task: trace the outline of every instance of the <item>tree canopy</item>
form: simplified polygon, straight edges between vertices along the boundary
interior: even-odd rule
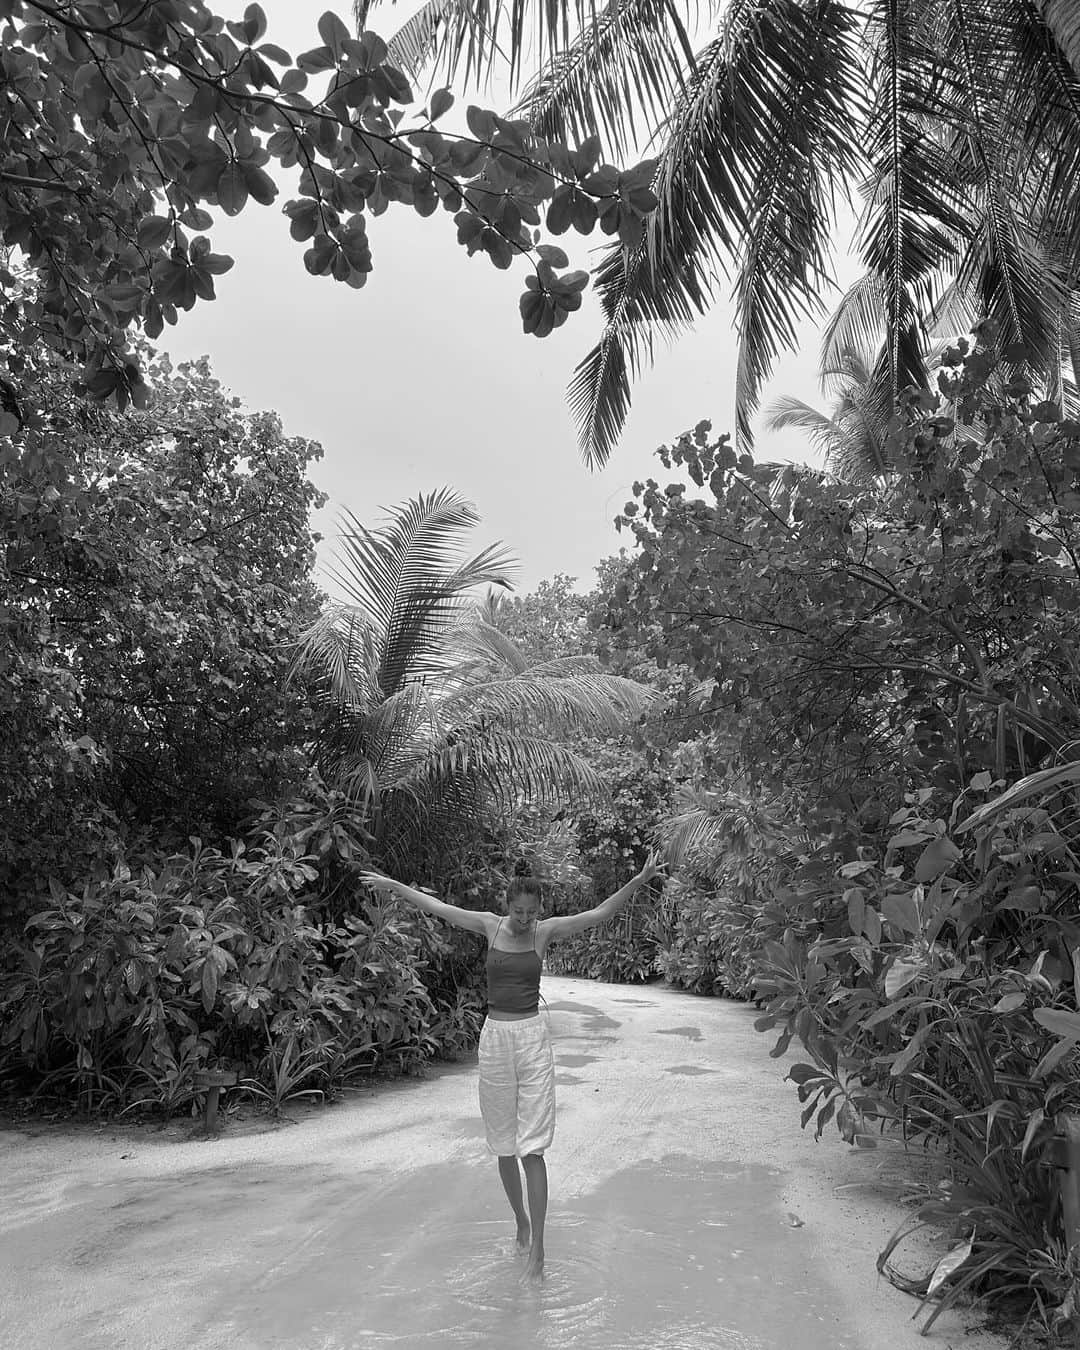
[[[467,134],[442,133],[436,125],[454,103],[448,90],[437,90],[411,121],[404,120],[414,92],[374,32],[356,37],[336,14],[323,13],[313,47],[295,58],[267,38],[267,19],[259,4],[249,4],[241,21],[226,21],[199,0],[0,0],[0,118],[0,233],[9,255],[0,272],[2,353],[17,382],[26,353],[39,339],[82,362],[82,381],[93,396],[144,405],[147,391],[129,337],[141,331],[153,339],[183,311],[215,297],[215,279],[233,264],[211,244],[212,208],[233,216],[253,202],[270,206],[280,193],[273,169],[295,172],[295,194],[284,206],[292,237],[303,244],[307,270],[360,288],[373,267],[367,221],[390,208],[451,212],[459,240],[469,253],[484,252],[499,269],[522,257],[531,268],[520,303],[524,331],[543,338],[579,307],[588,273],[571,270],[564,250],[542,240],[541,230],[601,230],[634,244],[653,205],[650,164],[623,172],[600,162],[600,141],[591,137],[575,148],[536,135],[527,123],[470,106]],[[16,428],[17,409],[0,412],[0,435]]]
[[[586,459],[602,463],[611,452],[628,414],[632,377],[651,360],[654,341],[684,334],[715,300],[731,292],[739,337],[736,440],[747,448],[760,392],[780,352],[794,347],[804,318],[825,316],[839,206],[848,199],[860,214],[854,246],[865,273],[843,298],[831,325],[840,347],[869,345],[881,355],[874,375],[888,416],[906,386],[928,386],[928,355],[935,330],[950,340],[988,315],[998,322],[1005,343],[1022,342],[1050,397],[1060,396],[1062,362],[1077,356],[1076,301],[1080,224],[1074,187],[1080,155],[1080,78],[1075,19],[1066,0],[739,0],[705,9],[646,0],[565,0],[541,4],[430,0],[391,43],[414,62],[436,53],[444,68],[485,68],[505,50],[519,73],[526,55],[539,55],[540,66],[513,109],[543,135],[599,135],[615,155],[647,140],[657,157],[653,187],[659,202],[637,247],[607,249],[595,271],[604,328],[570,383],[570,400]]]
[[[150,365],[157,393],[149,410],[124,413],[81,397],[64,362],[40,349],[32,368],[37,409],[18,441],[0,440],[0,677],[0,890],[9,906],[53,877],[72,878],[136,844],[142,832],[173,839],[229,833],[250,813],[250,799],[284,790],[303,770],[302,744],[311,716],[303,686],[286,687],[291,645],[316,612],[318,593],[311,579],[315,546],[307,515],[322,499],[307,477],[308,463],[322,452],[313,442],[285,436],[275,413],[247,414],[222,390],[203,362],[173,370],[163,358]]]
[[[612,648],[643,646],[658,663],[683,662],[707,685],[720,730],[739,764],[761,780],[816,782],[831,791],[877,769],[895,775],[898,765],[954,786],[991,757],[1000,769],[1036,767],[1074,736],[1080,721],[1075,649],[1080,571],[1079,427],[1054,404],[1033,400],[1023,377],[996,392],[997,361],[991,344],[951,351],[938,396],[920,395],[893,428],[887,450],[899,473],[885,488],[848,483],[739,455],[703,423],[658,454],[666,469],[683,471],[706,495],[693,496],[685,483],[638,483],[623,519],[640,547],[600,619]]]

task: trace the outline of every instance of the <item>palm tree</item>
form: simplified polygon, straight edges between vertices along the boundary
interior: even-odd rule
[[[793,428],[803,431],[823,454],[825,470],[837,478],[854,483],[868,483],[884,477],[890,470],[884,427],[889,409],[882,407],[881,386],[875,379],[875,364],[868,361],[864,355],[849,347],[836,353],[832,364],[822,372],[822,388],[833,395],[832,411],[826,414],[793,396],[781,396],[766,409],[764,423],[767,430],[778,431]]]
[[[854,337],[886,345],[881,377],[892,405],[903,388],[927,383],[927,336],[943,306],[960,309],[999,320],[1004,347],[1021,342],[1052,392],[1063,351],[1077,351],[1075,302],[1080,275],[1080,39],[1073,0],[720,0],[705,9],[710,36],[695,53],[675,0],[512,0],[430,0],[391,45],[395,58],[415,70],[434,54],[451,70],[482,71],[505,45],[515,74],[530,40],[546,61],[513,110],[541,136],[599,134],[616,154],[649,131],[658,145],[653,188],[660,201],[637,250],[611,245],[594,273],[605,320],[599,340],[578,367],[569,391],[584,456],[592,464],[607,460],[628,414],[631,378],[650,358],[654,339],[679,337],[729,284],[733,287],[740,341],[736,389],[736,435],[747,444],[761,389],[781,349],[793,347],[801,318],[822,314],[838,200],[862,198],[857,244],[867,274],[842,301],[838,321]]]
[[[349,514],[334,577],[346,599],[330,605],[302,637],[293,666],[313,681],[322,715],[315,751],[321,773],[363,808],[375,855],[390,869],[414,860],[419,847],[430,849],[456,829],[522,803],[600,792],[604,787],[591,767],[558,739],[571,728],[614,729],[641,715],[649,692],[632,681],[604,674],[593,656],[529,663],[491,620],[491,608],[475,602],[477,587],[506,587],[507,553],[495,545],[470,558],[461,556],[460,539],[479,519],[472,505],[447,488],[405,503],[377,529],[367,529]]]

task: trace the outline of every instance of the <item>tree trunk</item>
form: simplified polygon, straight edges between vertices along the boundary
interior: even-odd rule
[[[1074,72],[1080,77],[1080,9],[1075,0],[1036,0],[1042,18]]]

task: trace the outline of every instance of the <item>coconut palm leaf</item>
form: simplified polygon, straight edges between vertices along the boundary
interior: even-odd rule
[[[1025,806],[1039,812],[1042,822],[1050,821],[1055,832],[1074,840],[1080,833],[1080,762],[1069,760],[1026,776],[964,818],[954,829],[956,835],[985,826],[1007,812],[1014,812]]]
[[[335,581],[372,621],[379,636],[378,684],[387,694],[396,690],[405,678],[419,679],[445,667],[444,633],[461,614],[464,596],[479,585],[509,585],[505,572],[511,557],[505,549],[495,545],[451,569],[449,565],[463,531],[479,523],[474,506],[446,488],[407,503],[378,530],[369,530],[347,513],[351,529],[342,535],[338,566],[332,572]]]
[[[824,247],[831,224],[833,187],[854,168],[862,97],[851,10],[833,0],[735,0],[722,15],[720,35],[702,51],[665,125],[653,190],[660,201],[648,224],[644,242],[628,259],[618,247],[610,249],[595,276],[606,323],[598,344],[578,366],[568,394],[586,461],[601,465],[608,457],[629,411],[629,375],[650,359],[654,336],[676,337],[713,299],[719,274],[737,264],[742,357],[737,418],[741,439],[749,439],[749,419],[763,375],[800,316],[815,305],[824,273]]]
[[[509,116],[527,119],[541,137],[563,141],[598,134],[613,154],[624,155],[638,142],[640,118],[652,126],[664,118],[672,100],[683,87],[685,71],[694,67],[694,54],[683,21],[672,0],[608,0],[592,21],[581,29],[570,45],[550,60],[528,84]]]
[[[506,729],[535,729],[539,723],[558,735],[575,728],[594,733],[613,733],[641,716],[650,699],[644,687],[630,680],[605,674],[598,669],[588,674],[580,673],[567,677],[531,678],[529,671],[506,678],[497,676],[488,680],[474,679],[456,693],[451,693],[440,701],[440,710],[459,727],[476,725],[493,719]]]
[[[730,856],[749,858],[760,852],[762,842],[790,844],[793,849],[797,841],[791,831],[765,805],[732,795],[700,794],[688,809],[664,821],[658,829],[658,836],[670,867],[688,866],[698,868],[707,875],[714,874]]]
[[[1029,103],[1029,93],[1013,86],[1019,74],[1008,43],[1016,28],[999,4],[987,4],[980,0],[951,0],[942,6],[940,31],[943,54],[951,60],[962,95],[954,112],[954,158],[981,193],[977,223],[960,270],[967,282],[978,276],[977,292],[1000,327],[1004,343],[1023,342],[1041,369],[1058,359],[1057,320],[1065,301],[1065,289],[1056,267],[1044,271],[1048,257],[1039,245],[1031,222],[1036,205],[1030,190],[1031,164],[1038,164],[1047,143],[1017,142],[1019,112]],[[1042,110],[1028,109],[1027,125],[1040,116],[1045,134],[1058,143],[1058,123]]]
[[[603,783],[584,760],[559,743],[558,736],[572,730],[614,730],[640,715],[649,695],[641,685],[603,673],[592,658],[562,659],[530,669],[520,651],[491,621],[499,611],[490,594],[481,607],[467,599],[472,585],[502,581],[490,549],[461,564],[454,556],[458,533],[476,517],[468,503],[445,491],[408,503],[376,530],[367,530],[354,519],[342,573],[353,603],[330,606],[299,643],[295,665],[305,670],[323,713],[314,748],[323,775],[365,808],[376,856],[395,868],[467,824],[472,828],[483,811],[603,791]]]
[[[926,325],[936,277],[956,254],[971,225],[966,179],[938,129],[952,123],[960,99],[956,72],[941,51],[936,29],[924,21],[925,6],[911,0],[877,0],[871,27],[869,79],[877,93],[869,122],[867,146],[873,174],[865,187],[867,205],[860,222],[859,248],[870,272],[879,278],[892,403],[906,386],[926,387]]]
[[[324,704],[335,706],[364,707],[382,694],[377,683],[379,656],[374,623],[359,606],[331,604],[298,638],[288,678],[293,681],[302,670],[314,681],[317,695]]]
[[[389,62],[405,72],[417,86],[421,83],[425,69],[431,65],[438,51],[440,31],[445,28],[453,11],[462,8],[462,0],[427,0],[420,8],[387,39],[387,58]],[[358,0],[354,5],[354,14],[359,31],[364,28],[372,5],[365,0]]]
[[[1068,254],[1074,258],[1080,248],[1080,202],[1075,186],[1080,176],[1080,13],[1071,0],[1014,0],[998,8],[997,46],[1009,54],[1007,77],[1011,96],[1004,107],[1013,114],[1010,126],[1026,159],[1054,237],[1065,243]]]
[[[764,425],[767,430],[775,432],[792,428],[805,432],[827,461],[842,450],[843,432],[833,419],[794,396],[781,396],[765,410]]]
[[[482,729],[471,735],[466,734],[434,749],[428,758],[397,786],[406,787],[424,798],[446,783],[469,782],[480,784],[486,793],[502,806],[559,800],[569,796],[602,796],[606,790],[603,780],[588,762],[569,748],[546,737],[504,733],[498,730]]]
[[[466,616],[450,635],[458,663],[457,680],[468,680],[467,672],[476,671],[482,675],[496,671],[511,676],[523,673],[528,667],[528,662],[516,644],[493,621],[496,612],[488,599],[484,606]]]
[[[832,313],[822,333],[820,361],[820,374],[823,385],[831,376],[835,367],[845,359],[845,353],[878,352],[886,338],[887,318],[885,291],[881,276],[876,271],[868,271],[849,287]]]
[[[454,0],[439,9],[439,0],[429,1],[416,17],[424,16],[412,25],[408,37],[401,36],[408,24],[394,36],[402,38],[398,51],[422,67],[429,45],[447,73],[457,72],[464,64],[464,80],[489,74],[496,56],[504,56],[513,86],[521,73],[522,59],[527,53],[545,63],[570,47],[573,35],[596,23],[600,12],[594,0],[468,0]],[[366,23],[372,5],[371,0],[354,0],[354,14],[360,27]]]

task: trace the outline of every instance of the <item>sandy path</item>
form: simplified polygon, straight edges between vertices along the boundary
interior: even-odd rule
[[[540,1292],[521,1287],[512,1247],[513,1225],[480,1133],[473,1067],[440,1068],[429,1079],[384,1086],[270,1132],[181,1142],[145,1129],[0,1133],[0,1345],[5,1350],[362,1350],[467,1347],[491,1350],[925,1350],[928,1346],[994,1350],[1003,1343],[945,1316],[924,1340],[910,1319],[917,1305],[875,1275],[874,1256],[901,1215],[883,1182],[898,1166],[882,1153],[854,1153],[831,1134],[818,1146],[799,1130],[793,1089],[753,1028],[749,1008],[652,987],[644,990],[550,977],[544,981],[559,1072],[559,1128],[549,1159],[552,1187],[546,1283]]]

